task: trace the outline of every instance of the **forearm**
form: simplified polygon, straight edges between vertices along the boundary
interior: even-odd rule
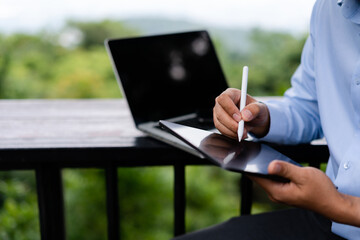
[[[324,215],[330,219],[335,222],[346,224],[358,227],[360,227],[360,198],[358,197],[347,195],[348,194],[339,193],[339,197],[337,201],[334,201],[333,208],[329,211],[326,214],[324,211],[323,215]]]
[[[360,198],[346,194],[338,192],[337,190],[333,189],[334,190],[323,192],[320,194],[324,197],[317,196],[309,201],[305,201],[297,206],[305,208],[321,214],[331,220],[338,223],[350,225],[360,227]],[[320,188],[318,192],[321,192]]]

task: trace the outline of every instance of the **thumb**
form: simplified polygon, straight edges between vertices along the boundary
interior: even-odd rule
[[[291,181],[299,179],[299,174],[301,174],[301,167],[295,165],[287,162],[278,160],[275,160],[271,162],[268,167],[268,173],[271,174],[280,176],[290,180]]]
[[[258,116],[260,112],[260,105],[256,102],[252,103],[251,103],[245,106],[243,110],[241,111],[241,115],[242,119],[246,122],[248,122],[252,120]]]

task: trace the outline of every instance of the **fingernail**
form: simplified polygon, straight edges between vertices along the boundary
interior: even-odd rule
[[[241,113],[244,119],[247,120],[251,120],[253,115],[252,115],[251,111],[247,110],[249,109],[244,109]]]
[[[281,165],[277,163],[276,163],[273,169],[274,173],[275,174],[280,173],[281,169]]]
[[[239,114],[235,113],[233,115],[233,119],[238,122],[241,120],[241,116]]]

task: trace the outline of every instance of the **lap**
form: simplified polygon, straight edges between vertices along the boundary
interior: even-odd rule
[[[198,239],[219,240],[252,239],[252,240],[259,239],[312,239],[320,240],[323,239],[342,239],[331,232],[331,222],[327,219],[315,213],[306,210],[298,209],[291,209],[287,210],[278,211],[255,215],[250,215],[231,218],[227,221],[223,223],[188,234],[176,238],[173,240],[194,240]]]

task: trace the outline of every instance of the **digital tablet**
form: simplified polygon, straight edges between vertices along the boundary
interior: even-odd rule
[[[268,166],[271,161],[276,160],[281,160],[300,166],[302,166],[294,161],[267,145],[262,143],[242,140],[240,143],[236,140],[225,136],[221,134],[199,129],[178,124],[166,121],[159,121],[160,126],[198,151],[207,159],[211,161],[214,164],[226,170],[248,174],[283,182],[287,182],[290,180],[274,175],[268,174]]]

